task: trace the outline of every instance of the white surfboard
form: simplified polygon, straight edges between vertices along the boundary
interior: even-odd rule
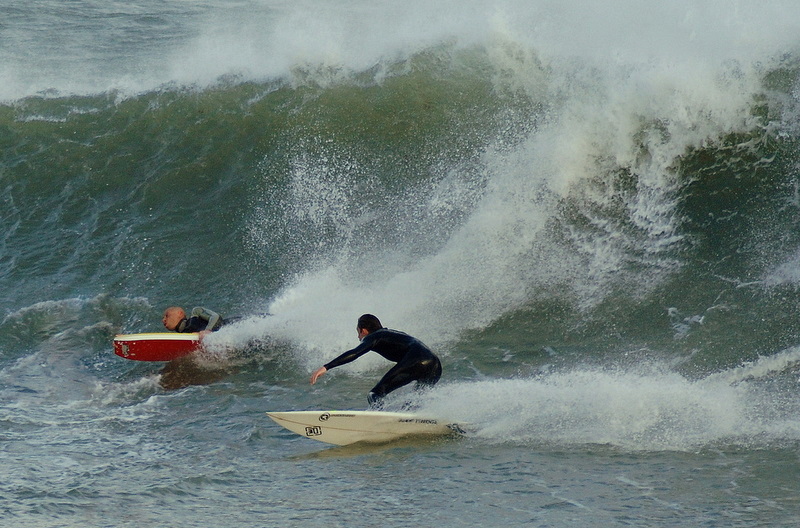
[[[378,411],[289,411],[287,412],[268,412],[267,415],[278,424],[295,433],[319,441],[342,446],[360,442],[371,443],[383,443],[409,436],[427,435],[432,436],[444,436],[464,433],[462,426],[456,423],[422,416],[412,413],[405,413]]]

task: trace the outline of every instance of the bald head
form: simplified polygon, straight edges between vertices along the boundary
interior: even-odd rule
[[[175,331],[178,325],[186,316],[184,309],[180,307],[173,306],[166,309],[163,315],[162,322],[165,328],[172,331]]]

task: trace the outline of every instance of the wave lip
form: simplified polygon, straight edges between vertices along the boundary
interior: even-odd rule
[[[680,75],[680,65],[695,61],[702,67],[733,61],[746,65],[797,49],[797,22],[791,2],[739,2],[733,9],[728,4],[680,2],[654,6],[622,0],[600,7],[572,1],[555,6],[548,2],[410,2],[401,7],[389,2],[329,5],[313,1],[295,3],[250,1],[233,6],[223,2],[190,3],[164,2],[103,5],[84,0],[67,10],[54,0],[35,5],[24,4],[0,8],[5,23],[0,54],[4,80],[0,100],[9,101],[40,94],[85,95],[114,91],[133,95],[169,86],[208,86],[230,77],[257,82],[289,77],[294,70],[323,67],[357,72],[407,58],[430,47],[452,42],[461,46],[490,45],[493,40],[506,40],[528,49],[536,49],[546,62],[581,59],[602,67],[612,63],[632,65],[660,62]]]

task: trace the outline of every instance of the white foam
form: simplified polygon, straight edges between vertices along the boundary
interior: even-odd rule
[[[576,369],[565,372],[548,374],[535,378],[444,384],[427,395],[419,412],[471,424],[472,436],[493,443],[507,442],[567,446],[602,444],[632,450],[665,450],[688,451],[716,445],[764,445],[800,439],[797,415],[800,403],[794,394],[776,392],[775,386],[760,386],[756,380],[733,383],[724,376],[692,380],[670,371],[639,372],[613,369]]]

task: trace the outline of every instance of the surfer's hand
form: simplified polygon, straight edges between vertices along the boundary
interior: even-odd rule
[[[211,331],[209,330],[203,330],[199,332],[199,340],[202,341],[207,335],[211,334]]]
[[[313,386],[316,382],[319,378],[320,377],[327,372],[327,368],[323,366],[318,369],[313,373],[311,377],[310,382]]]

